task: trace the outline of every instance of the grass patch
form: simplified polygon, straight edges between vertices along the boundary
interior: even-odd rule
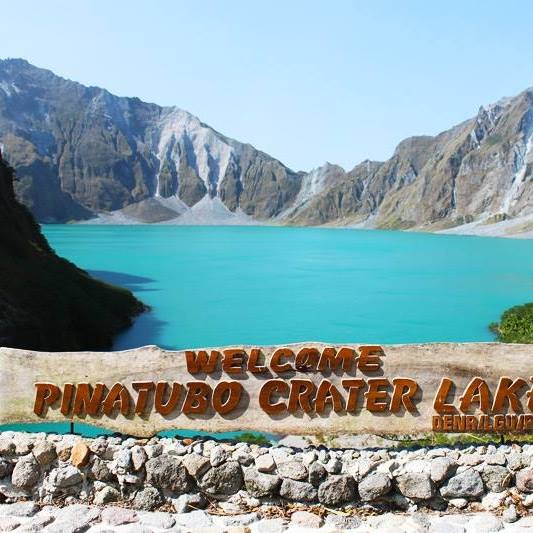
[[[391,440],[395,440],[400,448],[419,447],[431,447],[450,446],[465,445],[463,446],[473,445],[477,446],[485,444],[494,444],[518,442],[523,443],[533,443],[533,435],[529,434],[505,434],[501,435],[492,433],[477,433],[473,434],[467,433],[456,434],[450,433],[434,433],[418,438],[407,438],[385,437]]]
[[[249,443],[249,444],[266,445],[270,444],[270,440],[263,435],[247,432],[246,432],[239,435],[237,439],[239,441]]]
[[[500,134],[492,134],[494,135],[490,135],[486,138],[485,142],[487,146],[493,146],[502,143],[504,139],[502,135]]]

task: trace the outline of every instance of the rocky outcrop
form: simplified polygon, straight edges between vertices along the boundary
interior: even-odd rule
[[[384,162],[364,161],[348,171],[329,163],[310,172],[294,172],[275,159],[249,145],[227,138],[185,111],[175,107],[162,107],[132,98],[119,98],[100,88],[82,86],[20,60],[0,60],[0,142],[18,174],[17,193],[40,221],[86,220],[99,216],[101,221],[201,223],[268,223],[298,225],[361,225],[368,227],[439,231],[474,223],[477,233],[486,234],[495,223],[502,233],[533,233],[533,88],[480,109],[477,116],[435,136],[414,136],[401,142],[390,159]],[[224,216],[209,216],[222,205]],[[113,212],[113,217],[101,216]]]
[[[317,194],[305,205],[286,218],[289,223],[306,224],[352,224],[363,223],[369,227],[406,229],[413,228],[437,230],[473,222],[490,223],[507,219],[533,215],[533,88],[515,97],[481,109],[476,117],[434,137],[412,137],[401,142],[390,159],[384,163],[367,161],[360,164]],[[532,220],[527,229],[533,228]]]
[[[182,210],[194,206],[203,198],[221,198],[229,212],[239,210],[258,219],[267,219],[277,215],[294,201],[300,187],[301,175],[290,170],[278,161],[248,145],[227,138],[201,122],[198,118],[176,107],[163,107],[143,102],[136,98],[119,98],[100,88],[88,87],[60,78],[49,71],[37,68],[22,60],[0,60],[0,143],[18,175],[17,194],[41,222],[60,222],[89,219],[102,212],[116,211],[152,198],[162,207],[157,215],[152,207],[147,222],[176,218]],[[175,199],[173,204],[164,200]]]
[[[13,184],[14,172],[0,157],[0,346],[16,347],[40,350],[45,349],[54,351],[110,348],[114,334],[131,324],[131,318],[145,308],[129,291],[107,285],[94,279],[71,263],[57,256],[50,247],[30,212],[15,199]]]
[[[161,506],[183,513],[218,504],[226,514],[236,515],[240,512],[261,511],[262,505],[273,505],[280,510],[293,503],[318,506],[324,510],[341,507],[348,511],[373,508],[376,512],[398,510],[411,513],[423,509],[503,512],[503,520],[513,521],[533,510],[533,445],[525,444],[427,448],[397,450],[363,449],[294,448],[282,445],[268,446],[243,442],[235,443],[196,439],[153,438],[148,440],[114,437],[86,439],[73,435],[53,435],[6,432],[0,435],[0,497],[8,501],[30,498],[43,504],[62,502],[105,505],[114,502],[142,511],[151,511]],[[318,467],[324,471],[319,480],[311,474]],[[267,463],[269,472],[262,471]]]

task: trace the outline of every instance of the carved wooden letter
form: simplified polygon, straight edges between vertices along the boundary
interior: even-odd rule
[[[46,408],[52,405],[60,398],[61,394],[60,388],[51,383],[35,383],[36,394],[33,412],[38,416],[46,415]]]

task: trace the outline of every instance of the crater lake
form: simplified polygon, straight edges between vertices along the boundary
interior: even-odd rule
[[[56,251],[96,277],[131,290],[152,309],[138,318],[133,327],[116,337],[115,350],[153,344],[172,349],[248,344],[265,345],[307,341],[384,344],[447,341],[490,341],[494,337],[487,328],[507,308],[533,299],[533,242],[526,240],[370,230],[249,226],[168,226],[47,225],[42,228]]]

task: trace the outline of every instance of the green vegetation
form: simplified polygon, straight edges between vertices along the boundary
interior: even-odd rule
[[[468,445],[476,445],[505,442],[506,443],[518,442],[525,443],[533,443],[533,435],[527,434],[509,434],[501,435],[493,433],[477,433],[473,434],[465,433],[460,434],[444,433],[432,433],[419,438],[410,438],[384,437],[397,441],[398,447],[402,448],[417,447],[434,447],[445,446]]]
[[[504,312],[499,323],[493,323],[489,325],[489,329],[496,335],[499,341],[509,343],[520,343],[533,344],[533,302],[514,307]]]
[[[387,434],[378,434],[377,436],[389,442],[391,447],[399,449],[405,449],[425,447],[468,446],[472,445],[475,446],[490,444],[512,443],[533,444],[533,435],[525,433],[508,434],[488,433],[451,433],[430,432],[407,435]],[[315,445],[319,444],[332,448],[336,448],[335,439],[333,436],[320,435],[314,439]]]
[[[129,291],[100,282],[68,261],[57,256],[49,245],[29,211],[15,199],[13,188],[13,170],[0,158],[0,346],[48,351],[99,350],[110,348],[114,334],[130,325],[133,316],[143,311],[145,307]]]
[[[238,441],[250,443],[250,444],[267,445],[271,443],[264,435],[246,432],[239,435],[237,439]]]
[[[487,137],[485,141],[488,146],[493,146],[502,143],[504,139],[502,135],[500,134],[492,134]]]

